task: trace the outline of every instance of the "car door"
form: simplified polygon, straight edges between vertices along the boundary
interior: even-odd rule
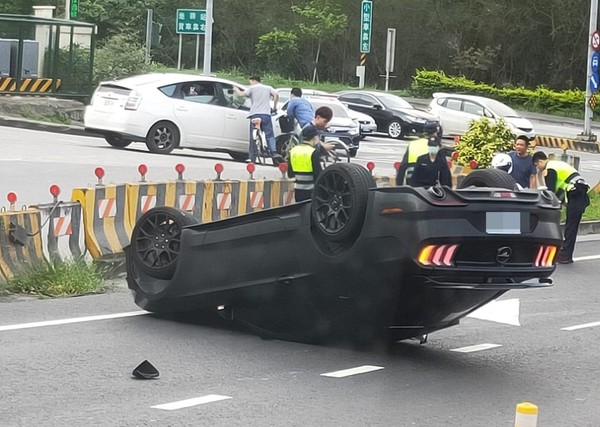
[[[438,109],[440,121],[445,134],[453,135],[454,134],[463,134],[468,127],[468,121],[463,112],[462,111],[462,100],[454,98],[446,98],[440,105]]]
[[[219,107],[215,102],[215,86],[214,82],[201,81],[184,82],[178,85],[173,95],[174,113],[183,128],[182,133],[185,137],[184,144],[193,147],[198,147],[212,149],[219,148],[222,141],[225,124],[225,109]]]
[[[484,117],[484,112],[485,108],[480,104],[472,101],[464,100],[462,104],[462,109],[465,120],[462,123],[463,126],[460,133],[464,133],[469,129],[470,123],[474,120],[478,120]]]
[[[240,97],[236,95],[231,84],[223,83],[219,83],[218,88],[220,106],[224,110],[225,124],[222,146],[221,148],[238,152],[248,152],[249,130],[249,117],[250,100],[245,97]]]
[[[385,108],[385,107],[376,97],[366,94],[360,94],[361,102],[368,107],[365,111],[361,111],[371,116],[376,122],[379,128],[383,130],[387,131],[387,126],[394,116],[393,112]]]

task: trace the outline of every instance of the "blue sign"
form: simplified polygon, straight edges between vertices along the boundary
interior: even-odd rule
[[[597,93],[600,85],[600,78],[598,73],[594,72],[591,76],[589,81],[591,93]]]
[[[595,51],[592,55],[591,60],[591,69],[593,73],[597,73],[599,71],[600,61],[600,53],[596,52]]]

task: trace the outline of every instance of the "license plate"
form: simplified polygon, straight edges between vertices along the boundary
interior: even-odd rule
[[[114,100],[106,99],[104,102],[104,106],[113,106],[114,104]]]
[[[520,234],[529,228],[528,219],[528,215],[518,212],[486,212],[486,232],[489,234]]]

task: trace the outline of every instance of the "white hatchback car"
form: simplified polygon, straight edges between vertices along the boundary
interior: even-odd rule
[[[439,118],[445,135],[462,135],[467,131],[472,120],[476,120],[485,117],[493,121],[499,119],[503,119],[515,136],[523,135],[531,138],[535,138],[535,133],[532,123],[527,119],[519,115],[516,111],[504,104],[493,99],[477,96],[456,94],[440,93],[433,93],[433,99],[429,105],[429,111]]]
[[[233,87],[245,88],[235,82],[215,77],[170,73],[151,73],[101,83],[92,95],[90,104],[85,109],[84,122],[87,132],[103,135],[111,146],[122,148],[134,142],[144,142],[150,151],[156,153],[169,153],[176,148],[188,148],[202,150],[227,152],[235,160],[245,160],[248,155],[249,123],[248,119],[250,102],[246,97],[236,97]]]

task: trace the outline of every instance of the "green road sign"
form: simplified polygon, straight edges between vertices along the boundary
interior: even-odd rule
[[[372,14],[373,8],[372,1],[368,0],[363,0],[361,4],[361,18],[360,41],[360,53],[369,53],[371,45]]]
[[[206,24],[206,10],[202,9],[177,9],[176,20],[176,33],[181,34],[205,34]]]
[[[79,15],[79,0],[69,0],[70,7],[68,8],[70,9],[69,14],[69,19],[77,19]]]

